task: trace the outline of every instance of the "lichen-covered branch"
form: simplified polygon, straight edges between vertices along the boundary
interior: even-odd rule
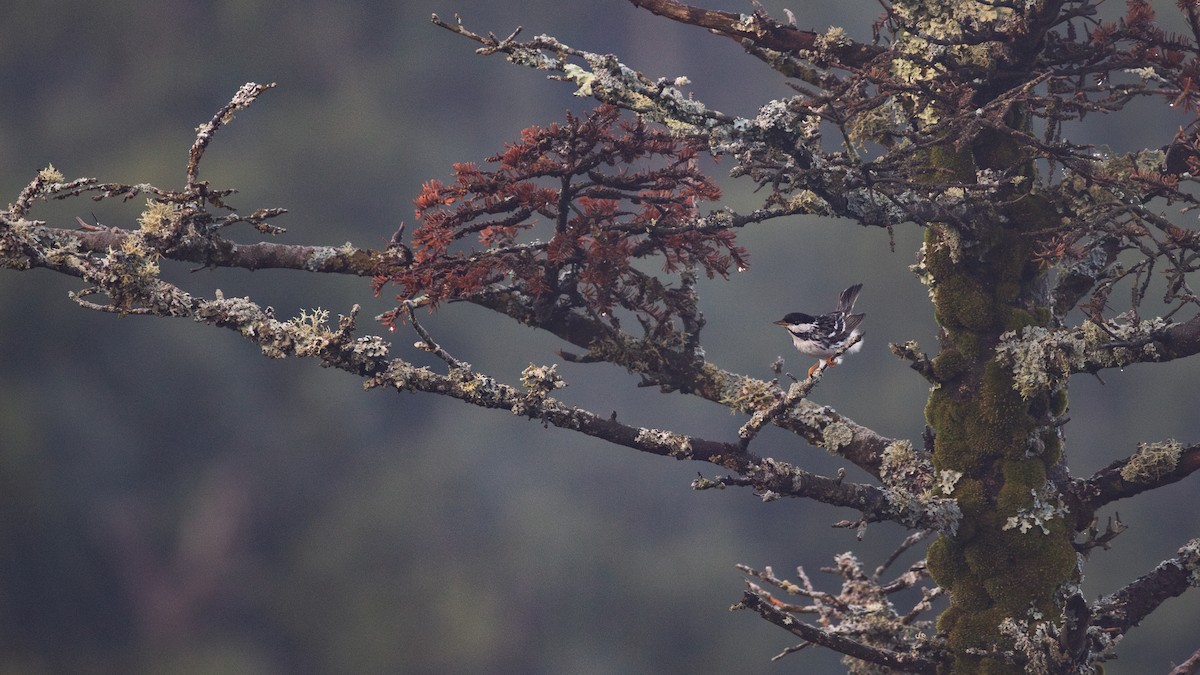
[[[748,609],[758,613],[761,617],[806,641],[829,648],[853,658],[900,672],[915,673],[934,673],[938,671],[939,662],[915,653],[900,653],[892,650],[878,648],[797,620],[793,615],[780,609],[770,596],[753,588],[743,593],[742,599],[731,609]]]
[[[554,78],[572,82],[578,87],[577,95],[590,97],[640,113],[648,119],[676,129],[685,128],[695,132],[733,121],[731,117],[710,109],[686,96],[678,88],[687,84],[686,78],[653,81],[621,63],[611,55],[603,55],[572,48],[549,36],[538,36],[524,42],[517,42],[515,38],[520,29],[502,40],[492,35],[481,35],[468,30],[457,20],[452,24],[433,14],[432,20],[434,24],[468,38],[483,45],[476,52],[486,55],[501,53],[514,63],[558,74]]]
[[[837,40],[813,31],[799,29],[794,23],[782,24],[770,18],[760,7],[750,15],[697,7],[673,0],[629,0],[633,5],[678,22],[704,28],[712,32],[759,49],[803,55],[818,63],[838,62],[857,67],[862,66],[885,50],[879,46],[855,42],[842,35]]]
[[[822,477],[772,458],[762,458],[744,451],[739,444],[714,441],[657,429],[631,426],[549,397],[548,393],[562,384],[550,370],[524,373],[525,391],[502,383],[463,364],[442,375],[397,358],[387,358],[387,345],[378,337],[351,338],[356,311],[344,318],[336,331],[326,328],[318,312],[292,321],[281,321],[246,298],[197,299],[162,282],[140,302],[158,314],[189,315],[201,322],[234,330],[256,344],[269,357],[306,356],[319,358],[323,364],[365,377],[367,388],[383,387],[445,395],[482,408],[509,410],[513,413],[639,451],[684,460],[701,461],[722,466],[746,478],[755,489],[778,496],[802,497],[859,510],[868,522],[891,520],[912,527],[946,527],[945,503],[935,500],[927,504],[916,497],[898,498],[894,491]],[[170,304],[147,299],[160,292],[173,299]]]
[[[1087,321],[1074,328],[1025,327],[1020,333],[1010,332],[1004,334],[996,350],[998,360],[1012,368],[1014,388],[1027,398],[1042,392],[1054,391],[1072,374],[1094,373],[1111,368],[1120,368],[1137,363],[1162,362],[1193,355],[1200,352],[1200,315],[1182,324],[1170,323],[1162,319],[1137,320],[1129,315],[1122,315],[1115,320],[1102,323]]]
[[[1139,444],[1136,452],[1129,457],[1114,462],[1088,478],[1075,480],[1067,487],[1066,492],[1072,501],[1070,508],[1075,515],[1077,527],[1082,528],[1090,524],[1097,510],[1116,501],[1133,497],[1143,492],[1177,482],[1200,470],[1200,444],[1185,446],[1173,439],[1162,442]]]
[[[1200,576],[1200,539],[1193,539],[1180,548],[1176,557],[1163,561],[1152,570],[1114,593],[1100,598],[1093,606],[1093,625],[1117,635],[1123,635],[1142,621],[1154,611],[1167,599],[1178,596],[1195,587]]]
[[[586,358],[572,355],[572,359],[611,362],[644,377],[646,382],[666,390],[687,393],[727,406],[732,412],[751,415],[773,404],[783,393],[777,384],[728,371],[683,350],[664,348],[664,345],[683,344],[683,336],[654,340],[636,338],[616,329],[598,317],[577,312],[557,312],[540,318],[529,299],[519,292],[507,289],[477,294],[469,298],[471,302],[505,314],[522,323],[548,331],[574,345],[588,350]],[[807,400],[801,401],[771,419],[774,425],[799,435],[812,444],[844,458],[878,478],[886,449],[896,441],[842,415],[830,407]]]
[[[271,242],[239,243],[216,236],[195,237],[180,242],[168,249],[158,251],[163,257],[178,261],[196,263],[205,267],[225,267],[251,270],[280,269],[371,277],[396,266],[405,265],[408,258],[407,251],[397,248],[380,250],[360,248],[347,244],[340,246],[320,246]],[[69,245],[86,252],[101,253],[111,248],[122,249],[134,237],[138,237],[138,231],[111,227],[97,230],[69,229],[33,225],[32,233],[39,238],[39,246],[50,247]]]
[[[756,437],[763,427],[806,398],[811,390],[815,387],[828,365],[861,341],[864,333],[855,333],[851,339],[828,359],[822,359],[817,369],[811,373],[806,380],[793,383],[789,388],[786,394],[767,407],[753,413],[750,420],[743,425],[738,433],[742,446],[745,447]]]

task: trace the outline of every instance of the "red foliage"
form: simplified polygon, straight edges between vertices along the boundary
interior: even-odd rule
[[[746,255],[727,228],[697,226],[697,203],[719,199],[719,190],[697,167],[695,147],[639,121],[624,120],[616,108],[602,105],[583,119],[568,113],[566,123],[523,129],[520,141],[487,160],[486,169],[470,162],[453,165],[453,182],[427,181],[415,201],[415,216],[421,223],[411,237],[412,264],[375,281],[376,293],[389,281],[402,287],[401,299],[425,295],[432,306],[446,300],[466,298],[505,284],[531,296],[540,306],[565,298],[569,305],[604,315],[615,306],[658,313],[650,306],[662,299],[645,297],[645,275],[634,269],[634,260],[659,257],[666,273],[694,266],[710,276],[728,274],[732,266],[745,266]]]

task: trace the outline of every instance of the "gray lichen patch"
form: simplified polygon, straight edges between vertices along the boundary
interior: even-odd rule
[[[832,454],[837,454],[838,449],[851,443],[854,437],[853,431],[847,424],[840,422],[835,422],[825,427],[823,431],[823,446]]]
[[[1054,390],[1072,374],[1122,367],[1139,362],[1151,362],[1160,360],[1153,337],[1169,325],[1161,318],[1138,321],[1124,314],[1102,328],[1091,321],[1072,329],[1051,329],[1035,326],[1025,327],[1019,335],[1012,331],[1003,334],[996,350],[997,359],[1012,370],[1015,389],[1026,399]]]
[[[640,446],[646,446],[665,450],[665,454],[678,459],[692,459],[692,452],[691,439],[684,435],[662,430],[642,428],[637,432],[636,443]]]

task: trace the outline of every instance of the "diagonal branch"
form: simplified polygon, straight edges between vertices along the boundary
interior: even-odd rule
[[[556,312],[544,317],[537,316],[532,303],[520,293],[512,290],[499,290],[472,296],[471,302],[507,315],[521,323],[545,330],[577,346],[587,349],[600,360],[608,361],[647,378],[664,389],[691,394],[726,406],[734,412],[752,415],[773,401],[777,386],[771,383],[724,370],[712,363],[616,331],[596,318],[576,312]],[[810,443],[845,458],[877,478],[885,450],[896,441],[841,415],[832,408],[801,399],[798,404],[772,419],[775,425],[803,437]]]
[[[1129,457],[1114,462],[1088,478],[1073,481],[1065,492],[1072,501],[1071,512],[1075,514],[1077,527],[1084,528],[1092,522],[1095,512],[1107,504],[1182,480],[1200,469],[1200,443],[1184,447],[1174,440],[1161,443],[1139,444],[1138,451]]]
[[[1140,577],[1114,593],[1098,600],[1093,609],[1093,624],[1120,635],[1135,627],[1166,600],[1180,595],[1196,584],[1195,580],[1200,574],[1200,539],[1192,539],[1178,550],[1178,556],[1164,561],[1147,574]]]
[[[868,522],[890,520],[912,527],[947,528],[946,503],[898,498],[895,491],[818,476],[786,463],[745,452],[739,444],[714,441],[664,430],[631,426],[546,396],[540,389],[525,392],[470,369],[466,364],[451,367],[447,374],[439,374],[397,358],[387,359],[387,347],[379,337],[349,338],[357,308],[337,333],[303,322],[280,322],[246,298],[201,300],[171,287],[175,297],[187,297],[173,306],[187,305],[196,321],[234,330],[259,346],[269,357],[316,356],[326,365],[365,377],[367,388],[385,387],[444,395],[484,408],[506,410],[555,426],[643,452],[683,460],[701,461],[719,465],[747,478],[747,483],[761,492],[815,500],[860,511]],[[158,303],[145,302],[152,309]]]
[[[761,48],[792,53],[812,52],[822,48],[821,35],[813,31],[801,30],[792,25],[782,24],[766,16],[765,12],[758,11],[750,15],[696,7],[674,0],[629,0],[633,5],[677,22],[705,28],[715,34],[734,39],[740,43],[744,41]],[[830,44],[829,54],[848,66],[859,67],[885,51],[882,47],[858,43],[845,38]]]
[[[527,392],[473,371],[464,363],[448,358],[449,373],[439,374],[397,358],[387,359],[388,345],[378,336],[351,338],[357,306],[335,331],[324,326],[325,312],[318,311],[284,322],[246,298],[225,298],[219,291],[213,300],[198,298],[159,278],[151,254],[140,250],[85,253],[64,248],[49,253],[41,248],[27,225],[15,233],[14,240],[25,253],[25,268],[44,267],[96,285],[76,297],[103,292],[113,300],[109,305],[81,301],[82,306],[105,311],[162,316],[189,316],[202,323],[233,330],[254,343],[270,358],[317,356],[324,366],[336,367],[366,379],[365,386],[427,392],[452,397],[482,408],[507,410],[552,425],[651,454],[711,463],[734,471],[761,492],[783,496],[804,497],[861,511],[866,521],[892,520],[911,527],[930,528],[953,527],[955,518],[947,519],[946,504],[899,495],[896,491],[819,476],[771,458],[761,458],[745,451],[739,444],[714,441],[663,430],[631,426],[549,397],[543,378],[531,377]]]
[[[667,123],[677,127],[681,125],[701,130],[732,122],[733,118],[719,111],[711,110],[682,93],[677,86],[686,83],[686,78],[653,80],[621,63],[611,55],[602,55],[573,48],[549,36],[538,36],[524,42],[517,42],[515,38],[520,29],[504,39],[491,35],[480,35],[465,28],[461,22],[450,23],[433,14],[432,23],[482,44],[477,53],[486,55],[502,53],[512,62],[557,74],[550,77],[574,82],[579,88],[577,93],[639,113],[652,121]],[[584,63],[590,70],[583,68],[578,62]]]
[[[934,673],[938,671],[938,663],[917,654],[905,654],[890,650],[877,648],[849,638],[834,634],[817,627],[796,620],[794,616],[778,608],[768,600],[751,591],[745,591],[741,601],[730,609],[749,609],[758,613],[762,618],[807,641],[836,651],[851,657],[901,672],[914,673]]]
[[[747,447],[765,425],[772,422],[806,398],[819,381],[827,366],[862,340],[864,333],[856,333],[848,342],[839,349],[827,360],[823,359],[806,380],[793,383],[789,388],[787,394],[768,407],[754,412],[750,419],[739,429],[739,436],[742,447]]]

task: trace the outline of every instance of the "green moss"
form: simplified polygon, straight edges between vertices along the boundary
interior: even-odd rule
[[[1038,321],[1034,314],[1019,308],[1005,305],[1002,311],[1002,320],[1001,324],[1004,331],[1009,331],[1020,332],[1024,327],[1038,325]]]
[[[1028,407],[1018,392],[1014,390],[1012,376],[1008,369],[1001,365],[993,358],[986,364],[980,386],[979,402],[982,416],[997,425],[1012,426],[1019,425],[1022,418],[1027,416]]]
[[[976,479],[962,477],[956,485],[953,496],[958,502],[965,520],[979,515],[989,508],[982,482]]]
[[[1059,436],[1052,427],[1043,431],[1040,438],[1043,444],[1044,448],[1041,454],[1041,460],[1048,466],[1052,466],[1056,464],[1061,460],[1062,454],[1062,442]]]
[[[927,566],[933,576],[937,578],[941,585],[955,585],[956,580],[962,575],[957,571],[959,566],[954,559],[954,547],[949,543],[950,539],[944,534],[931,544],[927,551]]]
[[[955,264],[951,256],[949,247],[941,240],[940,227],[934,225],[927,228],[924,236],[923,259],[925,267],[930,277],[939,280],[949,277],[955,270]]]
[[[944,326],[951,329],[964,328],[974,331],[985,331],[995,324],[994,301],[965,275],[956,275],[941,281],[935,289],[935,303]]]
[[[1046,467],[1040,458],[1019,460],[1005,460],[1001,465],[1001,472],[1004,482],[997,496],[997,511],[1007,516],[1029,507],[1033,500],[1032,493],[1046,485]]]
[[[965,371],[969,364],[966,358],[956,349],[950,348],[944,350],[932,359],[933,376],[940,382],[949,382],[955,380]]]
[[[944,172],[948,171],[954,178],[950,179],[965,182],[976,182],[976,172],[975,161],[969,148],[965,147],[957,149],[950,145],[934,146],[929,153],[929,161],[934,168],[941,169],[943,173],[933,173],[930,180],[941,181],[948,180]]]
[[[1068,410],[1069,399],[1067,389],[1064,387],[1051,394],[1050,399],[1050,414],[1056,417],[1062,416]]]
[[[1016,301],[1020,294],[1020,285],[1017,281],[1009,279],[1002,281],[996,285],[995,293],[994,294],[997,300],[1003,303],[1012,303]]]
[[[964,331],[958,331],[951,335],[953,346],[967,359],[973,361],[978,359],[981,355],[981,345],[977,335]]]

